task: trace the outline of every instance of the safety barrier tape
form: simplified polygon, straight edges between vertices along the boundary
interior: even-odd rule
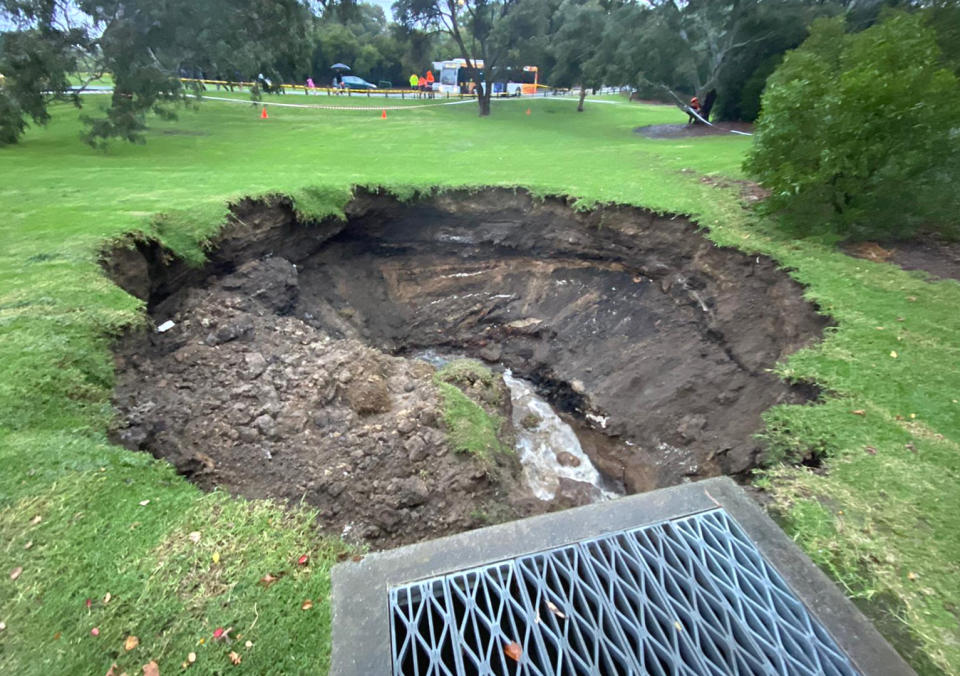
[[[324,93],[330,96],[343,94],[375,96],[380,95],[407,95],[421,97],[426,93],[421,90],[408,88],[385,88],[367,89],[323,87],[308,87],[304,85],[280,83],[272,86],[275,88],[300,90],[307,94],[313,93],[318,95]],[[229,87],[254,87],[256,82],[214,80],[190,78],[179,78],[182,83],[198,83],[206,85],[217,85]],[[435,96],[467,98],[476,98],[476,93],[458,93],[454,94],[437,92],[425,92]],[[534,86],[539,90],[546,90],[563,91],[543,84],[527,85]]]

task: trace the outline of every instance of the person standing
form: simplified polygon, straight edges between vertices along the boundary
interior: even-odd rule
[[[697,121],[697,117],[701,112],[701,105],[699,100],[697,96],[693,96],[690,101],[689,106],[692,112],[688,112],[688,124],[693,124]]]
[[[410,88],[416,90],[418,87],[419,79],[416,74],[411,74],[409,80]]]
[[[426,82],[426,78],[421,75],[418,79],[418,87],[420,94],[418,96],[423,97],[426,91],[427,87]]]
[[[426,84],[426,88],[428,92],[429,97],[433,99],[433,86],[435,79],[432,70],[428,69],[425,76]]]

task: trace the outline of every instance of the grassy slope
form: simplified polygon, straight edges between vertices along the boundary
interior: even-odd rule
[[[104,672],[114,660],[131,674],[153,657],[168,674],[194,650],[200,658],[190,670],[210,674],[230,666],[225,653],[237,649],[252,674],[277,664],[289,673],[324,666],[328,649],[327,569],[341,547],[315,536],[306,513],[199,493],[159,462],[109,446],[104,439],[112,374],[106,335],[138,319],[139,306],[101,276],[93,258],[103,240],[137,228],[155,231],[182,251],[196,255],[196,242],[214,230],[232,197],[269,192],[291,192],[310,213],[336,212],[354,183],[395,186],[523,184],[542,192],[566,192],[591,201],[618,201],[697,214],[717,242],[772,254],[788,266],[839,324],[823,344],[794,356],[782,369],[785,376],[815,380],[833,393],[825,406],[775,409],[770,415],[771,438],[782,453],[813,448],[829,454],[827,476],[781,466],[769,477],[787,530],[854,595],[874,598],[867,610],[899,617],[881,625],[922,671],[960,673],[958,610],[960,415],[960,284],[929,283],[889,266],[849,259],[818,243],[790,241],[745,217],[732,193],[711,188],[683,169],[739,177],[739,159],[750,140],[733,137],[650,142],[630,134],[635,125],[682,120],[671,109],[597,104],[578,116],[569,101],[497,102],[492,119],[478,121],[472,104],[390,112],[387,121],[371,111],[338,112],[272,108],[267,122],[248,106],[208,103],[176,124],[155,122],[146,146],[116,145],[103,155],[79,144],[76,114],[65,109],[46,130],[30,132],[21,146],[0,151],[0,419],[0,621],[0,671],[15,673]],[[209,639],[215,626],[232,627],[244,637],[229,645]],[[287,574],[267,590],[255,584],[265,573]],[[128,632],[140,636],[140,647],[126,654],[121,642]],[[299,610],[305,598],[322,599],[311,611]],[[295,557],[310,551],[312,565],[299,567]],[[24,570],[15,582],[6,573],[16,565]],[[83,605],[110,592],[113,600]]]

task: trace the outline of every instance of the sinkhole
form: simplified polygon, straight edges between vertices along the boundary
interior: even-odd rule
[[[828,320],[803,298],[803,289],[769,259],[714,245],[687,219],[614,204],[583,212],[559,196],[540,199],[520,189],[438,191],[407,202],[378,191],[358,191],[345,208],[346,218],[301,223],[287,198],[237,202],[202,267],[191,267],[153,240],[132,236],[104,253],[103,267],[117,284],[147,302],[150,327],[124,336],[116,345],[115,441],[168,460],[203,489],[219,487],[244,496],[303,500],[317,508],[323,529],[383,548],[594,501],[618,492],[635,493],[705,477],[744,474],[759,463],[761,413],[775,404],[806,401],[810,392],[784,383],[769,371],[780,359],[820,336]],[[583,454],[552,449],[559,467],[590,463],[600,479],[591,483],[570,472],[550,478],[549,495],[532,488],[518,450],[543,421],[535,415],[514,416],[512,390],[542,397],[575,434]],[[493,440],[479,450],[460,448],[456,427],[472,417],[494,422]],[[472,358],[475,364],[445,375],[421,355],[430,350]],[[472,443],[472,428],[459,431]]]

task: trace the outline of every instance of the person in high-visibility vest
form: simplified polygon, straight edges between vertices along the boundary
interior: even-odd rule
[[[419,82],[419,77],[415,74],[411,74],[409,80],[410,87],[417,90]]]
[[[691,98],[689,105],[690,109],[698,115],[701,113],[701,105],[698,97],[695,96]],[[688,124],[693,124],[698,120],[694,114],[688,112]]]
[[[426,89],[432,99],[433,96],[433,84],[435,80],[432,70],[428,69],[425,76],[426,84]]]

